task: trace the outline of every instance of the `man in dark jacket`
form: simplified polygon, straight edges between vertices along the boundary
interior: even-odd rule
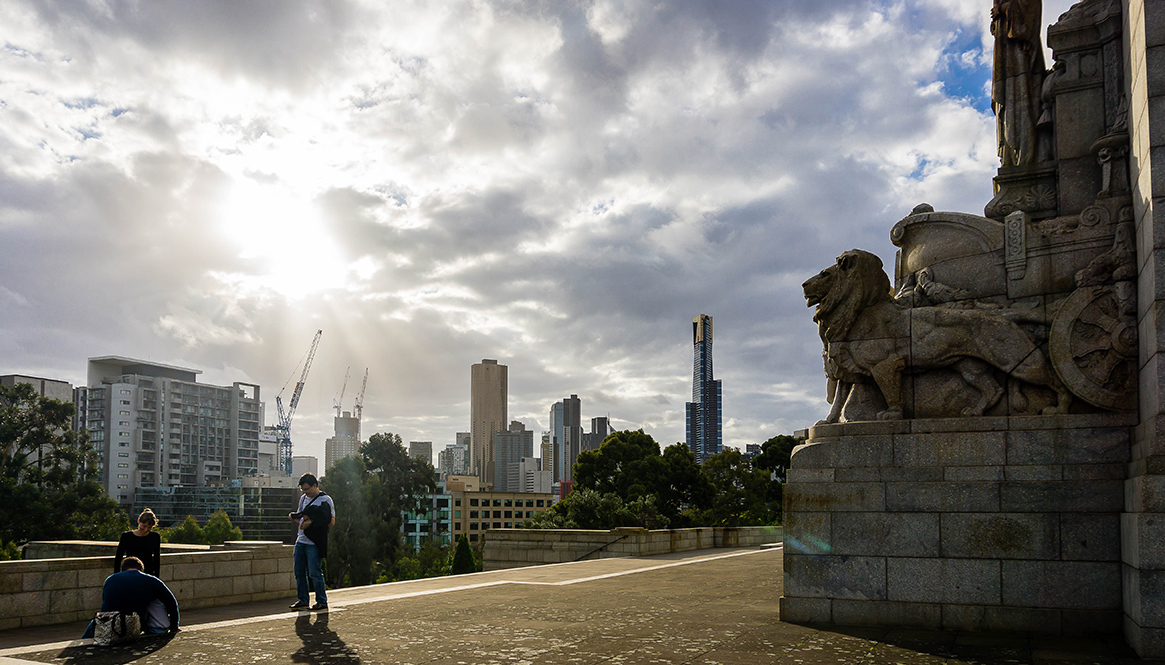
[[[143,634],[176,633],[179,629],[179,608],[174,595],[160,579],[143,572],[143,564],[140,559],[130,556],[122,560],[122,572],[109,576],[103,586],[100,612],[119,611],[123,613],[137,613],[141,619]],[[88,639],[94,635],[95,623],[91,621],[83,637]]]
[[[309,576],[315,591],[316,603],[309,608],[313,610],[326,610],[328,606],[322,569],[322,559],[326,557],[328,529],[335,524],[335,506],[330,496],[320,490],[317,478],[308,472],[302,476],[299,484],[303,493],[299,500],[298,511],[289,514],[290,520],[298,522],[299,530],[294,549],[294,571],[297,587],[297,600],[290,609],[307,609],[309,599],[308,580]]]

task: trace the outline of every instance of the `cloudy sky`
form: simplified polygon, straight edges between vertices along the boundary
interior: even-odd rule
[[[292,431],[297,453],[321,456],[345,370],[352,369],[343,408],[350,410],[365,368],[370,368],[363,432],[389,431],[442,448],[468,427],[470,365],[489,357],[509,366],[510,417],[541,433],[551,404],[573,393],[581,397],[584,419],[609,414],[617,428],[644,429],[664,445],[683,440],[684,402],[691,398],[691,318],[703,312],[715,317],[715,371],[724,384],[725,442],[737,447],[805,427],[827,413],[818,338],[799,285],[847,248],[868,248],[893,267],[892,224],[923,200],[943,209],[982,213],[997,160],[987,89],[990,73],[989,0],[509,1],[262,0],[214,3],[183,0],[4,0],[0,15],[0,370],[84,383],[87,357],[121,355],[200,369],[206,383],[259,382],[273,423],[275,396],[294,374],[318,328],[324,333]],[[1045,2],[1045,25],[1072,2]]]

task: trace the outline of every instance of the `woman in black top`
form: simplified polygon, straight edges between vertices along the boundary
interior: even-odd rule
[[[160,572],[160,548],[161,540],[160,535],[152,530],[156,523],[156,515],[147,507],[139,516],[137,529],[125,532],[120,537],[114,563],[114,572],[121,572],[121,564],[124,557],[133,556],[138,558],[143,562],[146,573],[158,577]]]

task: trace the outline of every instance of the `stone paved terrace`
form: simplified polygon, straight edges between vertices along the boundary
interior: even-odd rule
[[[71,637],[81,634],[83,624],[0,632],[0,665],[59,663],[92,665],[175,663],[255,664],[308,663],[410,663],[419,665],[657,663],[752,665],[767,663],[821,664],[1056,663],[1141,663],[1120,639],[1055,638],[793,625],[778,621],[777,598],[781,595],[782,559],[780,548],[707,550],[638,558],[616,558],[509,570],[332,591],[330,613],[291,613],[285,607],[290,600],[196,610],[184,614],[184,630],[172,639],[151,638],[123,647],[96,647]]]

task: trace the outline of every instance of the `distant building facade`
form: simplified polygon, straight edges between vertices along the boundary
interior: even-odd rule
[[[348,456],[358,455],[361,442],[360,418],[355,416],[350,411],[343,411],[340,416],[334,417],[334,435],[325,440],[325,466],[324,473],[340,460]]]
[[[554,497],[550,494],[511,493],[497,492],[480,492],[451,490],[447,491],[452,501],[452,537],[456,540],[462,533],[467,534],[469,542],[477,542],[483,538],[485,532],[492,528],[518,528],[526,520],[554,504]]]
[[[554,451],[550,432],[543,432],[541,440],[540,452],[541,464],[541,470],[550,473],[553,483],[554,475]]]
[[[533,456],[533,432],[526,429],[523,423],[514,420],[506,431],[495,432],[493,439],[494,443],[494,457],[495,478],[494,491],[507,492],[520,492],[522,486],[519,465],[521,459]]]
[[[182,522],[188,516],[193,516],[202,526],[216,511],[225,510],[233,525],[243,531],[243,540],[271,540],[292,544],[296,537],[296,528],[287,518],[287,514],[295,509],[300,491],[298,487],[260,487],[258,482],[270,479],[248,478],[234,481],[223,487],[138,487],[133,494],[131,514],[137,515],[144,507],[153,510],[159,521],[158,527],[172,527]]]
[[[555,481],[572,480],[573,465],[580,451],[582,442],[581,413],[581,400],[573,393],[569,398],[565,398],[551,406],[549,417],[551,444],[554,451],[554,460],[553,469]]]
[[[236,382],[229,387],[197,383],[199,371],[116,356],[90,357],[88,364],[86,415],[91,440],[99,458],[100,481],[113,499],[126,506],[133,502],[135,488],[186,486],[219,486],[234,478],[259,474],[258,448],[263,411],[259,385]]]
[[[608,417],[595,417],[591,419],[591,432],[582,434],[582,441],[581,450],[598,450],[603,440],[612,433]]]
[[[495,483],[493,433],[505,430],[508,422],[508,367],[492,359],[484,359],[471,367],[471,411],[470,418],[471,452],[470,457],[471,473],[477,475],[485,486],[491,486]]]
[[[438,463],[437,470],[439,474],[440,480],[446,480],[449,475],[463,475],[468,474],[469,444],[448,444],[445,449],[438,452]]]
[[[409,456],[415,458],[423,460],[431,464],[433,463],[432,450],[432,441],[410,441],[409,446]]]
[[[692,401],[686,404],[686,443],[693,453],[698,463],[702,463],[708,458],[722,451],[723,444],[722,429],[722,382],[714,379],[712,354],[713,334],[713,317],[701,313],[693,321],[693,345],[694,351]]]
[[[517,491],[524,493],[543,493],[547,494],[553,491],[553,480],[552,473],[544,469],[542,464],[543,460],[539,458],[525,457],[515,466],[516,472],[516,480],[519,488]]]
[[[291,477],[297,481],[303,474],[308,473],[318,477],[320,474],[318,467],[318,458],[311,456],[292,456],[292,472]]]

